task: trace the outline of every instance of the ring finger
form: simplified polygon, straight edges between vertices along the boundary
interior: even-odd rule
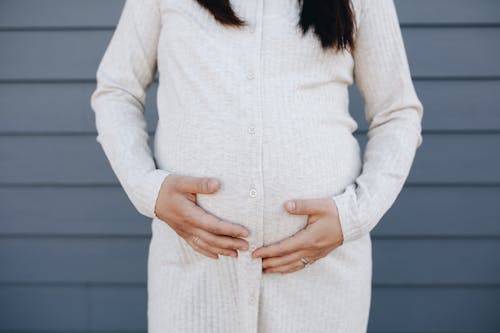
[[[296,261],[300,261],[300,258],[305,257],[307,252],[305,251],[297,251],[286,255],[274,257],[270,257],[264,258],[262,264],[264,269],[265,268],[277,267],[280,266],[295,263]]]
[[[187,239],[187,241],[196,251],[201,253],[211,258],[215,259],[219,259],[218,254],[205,248],[207,247],[206,243],[197,236],[192,236]]]
[[[299,260],[295,261],[288,264],[283,265],[266,269],[265,268],[264,273],[289,273],[297,271],[305,268],[305,265]],[[306,258],[309,262],[309,263],[313,263],[313,260]]]
[[[192,239],[194,244],[196,244],[199,248],[203,249],[205,254],[211,254],[210,257],[218,259],[219,254],[223,255],[236,257],[237,255],[236,251],[220,248],[216,246],[211,245],[196,235],[195,235],[190,238]]]
[[[286,273],[299,270],[304,268],[304,264],[300,261],[296,261],[296,262],[289,264],[281,266],[270,268],[264,269],[263,273]]]
[[[243,249],[246,242],[245,240],[235,238],[228,236],[217,236],[205,230],[201,229],[195,230],[195,235],[202,239],[206,245],[211,251],[216,252],[223,255],[237,257],[237,253],[236,249]]]
[[[229,236],[223,236],[214,234],[203,229],[195,229],[193,234],[199,237],[208,245],[216,249],[219,249],[225,253],[232,253],[237,254],[236,249],[245,249],[248,245],[246,240]]]

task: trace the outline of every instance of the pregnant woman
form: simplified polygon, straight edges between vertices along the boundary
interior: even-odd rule
[[[397,198],[407,178],[418,147],[422,144],[421,127],[423,108],[412,83],[407,57],[393,0],[126,0],[121,16],[97,71],[97,86],[90,99],[96,117],[97,137],[117,178],[136,209],[153,223],[148,260],[148,329],[149,333],[179,332],[273,332],[366,332],[371,301],[372,253],[370,233]],[[365,101],[364,115],[369,125],[364,155],[353,133],[359,127],[349,112],[348,87],[354,83]],[[159,72],[156,102],[159,116],[152,150],[144,116],[146,92]]]

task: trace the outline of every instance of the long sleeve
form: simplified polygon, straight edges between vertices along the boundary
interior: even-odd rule
[[[100,143],[114,172],[127,195],[138,212],[150,218],[156,217],[154,210],[157,197],[164,178],[170,174],[167,170],[157,169],[153,155],[148,143],[147,123],[144,115],[145,107],[146,91],[152,82],[157,68],[157,46],[161,24],[161,19],[157,0],[126,0],[121,15],[111,39],[97,69],[97,86],[91,97],[91,106],[94,112],[97,131],[96,141]]]
[[[405,48],[395,5],[393,0],[369,0],[362,12],[357,33],[356,49],[353,53],[354,63],[354,81],[365,103],[364,114],[369,126],[367,134],[368,139],[365,149],[361,174],[339,194],[332,197],[337,204],[341,226],[345,243],[358,239],[371,231],[393,204],[402,189],[407,178],[418,147],[422,144],[421,125],[423,114],[423,106],[416,94],[412,81]]]

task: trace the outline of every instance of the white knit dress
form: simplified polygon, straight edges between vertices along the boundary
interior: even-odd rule
[[[152,230],[148,262],[148,331],[152,333],[173,332],[273,332],[366,332],[371,301],[372,259],[370,232],[395,201],[409,173],[417,148],[422,144],[421,127],[423,107],[414,90],[395,6],[392,0],[353,0],[358,29],[355,53],[324,51],[312,29],[303,37],[297,24],[300,10],[297,0],[229,0],[236,14],[250,24],[241,30],[222,27],[196,0],[126,0],[120,19],[97,71],[97,86],[91,97],[91,104],[96,116],[97,138],[125,192],[140,213],[151,218]],[[203,209],[225,221],[244,225],[251,233],[246,239],[250,244],[250,251],[240,251],[237,258],[222,256],[217,261],[198,253],[153,213],[162,180],[170,174],[218,178],[222,187],[214,194],[198,194],[197,202]],[[289,237],[306,225],[307,216],[288,214],[283,207],[285,200],[331,197],[338,206],[345,243],[304,269],[288,274],[262,273],[262,260],[249,257],[252,250]],[[369,124],[368,141],[364,157],[353,133],[359,126],[351,116],[348,103],[348,86],[355,83],[365,102],[364,113]],[[144,115],[146,91],[154,78],[157,69],[159,74],[157,101],[159,120],[155,133],[154,150],[150,148]]]

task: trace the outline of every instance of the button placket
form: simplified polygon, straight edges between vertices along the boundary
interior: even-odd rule
[[[250,170],[247,191],[249,202],[249,214],[252,214],[253,227],[252,234],[248,237],[249,247],[241,258],[240,272],[246,279],[242,292],[243,301],[246,305],[244,309],[247,333],[257,333],[259,316],[259,301],[262,273],[261,258],[251,258],[252,252],[262,245],[263,217],[264,202],[262,166],[262,123],[261,82],[261,34],[255,34],[262,26],[262,15],[263,5],[262,0],[258,0],[252,4],[255,5],[255,19],[248,28],[249,38],[253,40],[250,44],[249,60],[247,67],[243,74],[248,94],[250,108],[248,122],[243,130],[247,130],[248,140],[248,153],[251,158],[249,162]]]
[[[249,70],[246,75],[247,80],[253,80],[255,77],[255,73],[251,70]]]
[[[256,298],[254,293],[252,291],[249,296],[249,304],[254,305],[256,301]]]

